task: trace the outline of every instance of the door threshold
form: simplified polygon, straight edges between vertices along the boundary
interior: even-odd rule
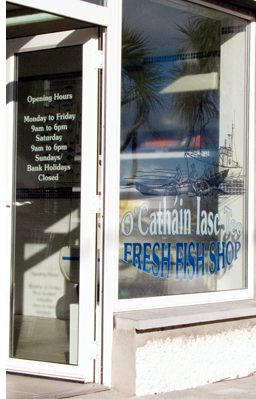
[[[10,399],[14,397],[15,392],[15,399],[29,399],[33,396],[34,399],[62,399],[110,390],[109,387],[96,383],[87,383],[70,381],[50,378],[13,373],[8,372],[6,375],[6,399]],[[26,394],[23,394],[25,390]]]

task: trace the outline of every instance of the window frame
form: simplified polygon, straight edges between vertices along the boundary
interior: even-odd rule
[[[246,236],[247,240],[245,249],[246,255],[245,259],[247,270],[247,276],[248,286],[246,289],[189,294],[184,294],[165,296],[141,298],[118,299],[118,289],[119,281],[118,277],[119,271],[119,266],[117,266],[117,270],[115,278],[115,312],[136,311],[134,310],[165,308],[192,305],[196,305],[251,299],[254,297],[254,253],[253,245],[254,225],[254,156],[255,105],[254,107],[255,99],[255,20],[251,14],[245,10],[245,14],[233,9],[233,10],[212,4],[199,0],[189,0],[188,3],[192,3],[216,10],[245,19],[248,23],[246,28],[247,38],[246,49],[247,53],[246,68],[246,75],[247,80],[245,85],[246,91],[246,130],[248,133],[246,140],[247,145],[246,152],[248,156],[247,187],[248,187],[247,198],[247,208],[246,212],[247,226]]]

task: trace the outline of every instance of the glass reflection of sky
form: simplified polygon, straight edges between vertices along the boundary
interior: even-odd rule
[[[192,17],[205,16],[213,18],[221,18],[221,13],[195,6],[186,3],[185,8],[181,2],[160,0],[156,1],[134,0],[125,0],[123,4],[124,23],[131,28],[141,32],[146,39],[149,54],[145,60],[146,63],[152,63],[158,70],[159,76],[164,77],[162,84],[163,89],[171,83],[174,79],[172,72],[173,67],[185,61],[177,57],[179,50],[184,42],[185,36],[178,28],[178,26],[185,26]],[[162,105],[155,104],[153,109],[151,109],[148,119],[138,130],[137,145],[137,152],[160,151],[168,151],[180,149],[186,149],[188,138],[183,126],[176,115],[170,112],[170,106],[172,99],[172,94],[161,94]],[[136,112],[136,105],[134,101],[133,103],[122,107],[122,139],[123,141],[128,131],[133,125]],[[210,120],[207,126],[207,130],[211,132],[211,136],[216,135],[218,128],[218,120]],[[213,139],[203,144],[212,147],[219,145]],[[123,151],[126,152],[131,152],[131,144]],[[126,83],[124,79],[123,83],[132,85],[132,81]],[[189,62],[197,63],[197,59]],[[163,59],[167,55],[167,60]]]
[[[121,137],[120,222],[128,213],[127,221],[128,227],[134,223],[132,232],[127,238],[120,228],[119,279],[119,299],[134,298],[214,291],[224,289],[235,287],[241,277],[230,279],[229,274],[220,282],[222,276],[215,276],[207,274],[205,279],[195,279],[189,282],[183,279],[176,280],[172,275],[169,282],[163,278],[154,278],[132,263],[132,254],[125,260],[125,244],[131,247],[131,243],[144,245],[173,243],[174,255],[170,262],[170,269],[177,268],[175,242],[203,241],[209,249],[209,241],[222,241],[222,232],[217,236],[197,234],[195,228],[199,212],[197,208],[197,198],[201,198],[202,209],[213,214],[223,214],[222,201],[233,201],[231,210],[241,215],[242,197],[234,206],[234,200],[222,195],[231,183],[230,179],[219,189],[220,185],[226,178],[228,170],[222,171],[219,156],[220,145],[226,154],[232,118],[230,114],[231,108],[236,106],[236,101],[232,102],[238,88],[243,86],[244,77],[242,71],[236,84],[229,86],[228,74],[237,68],[232,64],[243,47],[237,47],[238,39],[244,40],[244,34],[236,37],[237,32],[245,32],[245,21],[228,14],[181,0],[123,0],[123,18],[125,30],[123,45],[122,102]],[[188,209],[191,213],[192,231],[188,236],[182,234],[165,236],[155,231],[144,236],[138,226],[137,211],[145,203],[147,207],[143,214],[145,227],[149,226],[149,219],[154,225],[154,218],[157,212],[161,215],[162,201],[166,201],[166,209]],[[143,58],[144,63],[132,56],[134,41],[128,39],[135,36],[127,35],[127,27],[137,32],[145,39],[148,52]],[[145,91],[143,84],[149,82],[146,68],[151,65],[154,71],[152,77],[158,79],[157,92]],[[145,113],[142,100],[145,93],[150,93],[154,98]],[[197,40],[188,40],[189,35],[184,33],[186,29],[193,39],[195,32]],[[241,137],[241,129],[236,128],[238,133],[236,138]],[[157,103],[154,93],[158,95],[161,101]],[[243,194],[243,188],[239,193],[233,190],[233,194]],[[146,265],[156,264],[152,259]],[[236,181],[243,187],[243,180]],[[143,255],[141,251],[139,254],[141,262]],[[204,253],[206,264],[208,254]],[[169,87],[166,94],[161,92]],[[151,248],[146,254],[152,254]]]
[[[207,149],[210,161],[215,157],[219,146],[218,137],[219,121],[215,118],[211,118],[202,132],[203,121],[198,123],[194,126],[192,138],[185,125],[171,109],[173,94],[160,94],[160,92],[174,81],[176,77],[172,74],[173,68],[189,62],[196,74],[200,73],[197,53],[193,53],[193,49],[185,54],[181,54],[180,50],[184,44],[186,37],[178,27],[185,27],[191,19],[201,17],[220,19],[223,15],[218,12],[187,3],[183,6],[183,2],[161,0],[157,1],[145,0],[123,0],[123,8],[124,24],[142,34],[146,41],[148,52],[144,62],[152,65],[162,79],[158,94],[162,100],[161,104],[154,103],[151,108],[147,120],[138,129],[136,135],[136,148],[132,147],[132,140],[121,153],[121,185],[126,185],[130,179],[134,161],[137,165],[134,177],[138,181],[140,174],[148,173],[153,179],[152,172],[156,173],[154,177],[160,182],[161,178],[161,171],[174,171],[179,164],[186,175],[193,161],[185,160],[184,156],[187,149],[194,150]],[[127,133],[133,126],[136,116],[136,100],[122,107],[121,130],[121,141],[125,140]],[[123,73],[123,86],[128,85],[132,86],[133,82]],[[204,170],[204,165],[200,161],[197,168],[201,175]],[[214,64],[219,63],[219,54],[216,54],[217,62],[215,57]],[[216,103],[216,109],[220,105]]]

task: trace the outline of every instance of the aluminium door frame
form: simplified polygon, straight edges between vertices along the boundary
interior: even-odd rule
[[[101,365],[98,361],[98,372],[99,378],[95,381],[111,386],[112,343],[113,337],[114,294],[116,277],[118,270],[119,226],[119,177],[120,131],[121,71],[121,42],[122,20],[122,0],[107,0],[107,6],[105,7],[88,3],[87,1],[75,0],[43,0],[38,0],[35,5],[35,0],[12,0],[11,3],[21,6],[29,7],[58,15],[91,23],[105,28],[104,39],[105,52],[103,64],[103,100],[104,104],[103,115],[104,122],[103,126],[104,148],[104,189],[104,241],[102,265],[103,269],[102,302],[102,332]],[[3,171],[5,168],[4,159],[2,159]],[[9,299],[7,294],[7,305]]]
[[[70,31],[51,33],[18,39],[8,40],[7,45],[7,90],[8,94],[7,115],[7,142],[8,146],[7,165],[8,176],[13,176],[13,155],[15,131],[14,117],[16,104],[14,94],[16,80],[15,65],[15,54],[20,53],[78,45],[82,45],[83,68],[82,77],[82,130],[81,135],[83,142],[87,143],[82,146],[81,183],[81,194],[80,273],[79,329],[78,366],[11,358],[7,352],[7,370],[11,371],[62,378],[81,380],[87,382],[94,382],[94,361],[91,350],[95,334],[95,275],[96,261],[95,257],[96,235],[96,216],[92,207],[93,203],[93,198],[96,194],[97,178],[96,174],[97,156],[97,132],[98,94],[98,70],[95,66],[95,54],[98,50],[98,28],[88,28],[75,31]],[[12,210],[12,178],[8,178],[7,183],[7,227],[10,246],[7,257],[8,264],[11,265]],[[11,273],[7,273],[7,297],[11,299]],[[11,321],[8,317],[7,326],[11,328]],[[7,305],[9,315],[10,306]],[[9,352],[9,343],[6,350]],[[81,222],[86,219],[86,223]]]

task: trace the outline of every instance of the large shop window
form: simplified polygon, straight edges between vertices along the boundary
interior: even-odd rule
[[[248,185],[246,173],[248,167],[247,118],[247,21],[229,13],[180,0],[123,0],[122,65],[121,140],[119,274],[118,299],[142,298],[238,290],[245,290],[248,286],[247,253],[247,191]]]

